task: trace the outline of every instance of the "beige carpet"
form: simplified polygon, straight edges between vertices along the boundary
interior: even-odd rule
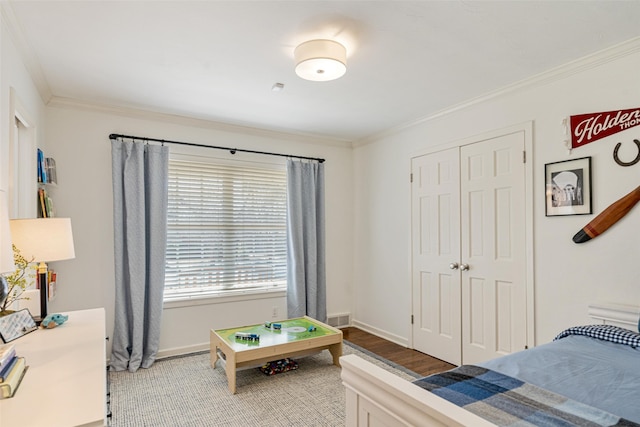
[[[332,358],[327,350],[317,355],[297,360],[299,369],[267,377],[255,368],[237,372],[237,392],[234,396],[229,392],[224,371],[218,367],[214,370],[210,367],[209,352],[158,361],[149,369],[142,369],[133,374],[126,371],[109,373],[111,399],[112,427],[145,426],[153,427],[168,426],[174,427],[201,426],[236,426],[240,427],[257,426],[264,427],[279,426],[314,427],[345,426],[345,393],[340,377],[340,369],[332,364]],[[343,354],[356,354],[373,363],[408,380],[416,379],[417,375],[346,342],[343,349]]]

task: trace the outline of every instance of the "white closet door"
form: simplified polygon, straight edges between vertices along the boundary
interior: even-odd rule
[[[455,148],[412,159],[412,301],[413,321],[412,328],[413,348],[454,364],[461,364],[461,352],[460,273],[458,269],[450,269],[450,264],[457,264],[460,259],[460,213],[459,148]]]
[[[525,165],[523,161],[524,143],[524,132],[516,132],[461,147],[460,151],[461,177],[461,216],[462,254],[461,258],[462,294],[462,360],[464,364],[472,364],[524,349],[526,344],[526,257],[525,224]]]

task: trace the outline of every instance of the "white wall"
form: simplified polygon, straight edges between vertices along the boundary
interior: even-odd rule
[[[286,153],[325,158],[328,313],[350,312],[352,265],[352,219],[350,212],[352,195],[351,148],[339,143],[306,142],[304,138],[247,130],[242,133],[218,130],[209,123],[183,119],[182,124],[171,123],[174,119],[133,112],[119,112],[101,111],[59,105],[47,108],[47,126],[48,154],[56,159],[58,179],[55,200],[57,216],[71,216],[76,250],[76,259],[57,263],[53,266],[58,272],[58,297],[51,305],[51,312],[98,307],[106,307],[108,332],[112,333],[114,306],[114,271],[111,166],[111,145],[107,135],[116,133],[239,148]],[[209,345],[209,329],[261,322],[272,319],[272,308],[276,307],[282,319],[286,316],[286,305],[283,297],[263,300],[228,301],[218,304],[165,308],[160,343],[162,355]],[[226,151],[206,150],[210,155],[231,156]],[[246,154],[238,153],[236,158],[247,158]]]
[[[578,246],[570,240],[575,233],[613,202],[640,185],[640,164],[624,168],[612,161],[612,149],[619,140],[629,149],[625,158],[635,158],[633,139],[640,139],[640,126],[577,149],[570,155],[563,144],[562,119],[571,115],[640,107],[640,86],[636,77],[640,66],[639,39],[629,45],[587,60],[549,74],[549,78],[490,99],[473,103],[356,147],[354,151],[355,238],[354,273],[354,318],[359,325],[401,343],[408,343],[410,338],[410,186],[409,182],[410,158],[426,148],[452,142],[527,121],[534,121],[533,153],[528,156],[534,167],[535,322],[537,343],[549,341],[564,327],[588,322],[587,305],[593,301],[640,304],[640,274],[637,268],[640,245],[640,206],[607,232],[596,239]],[[544,217],[544,164],[548,163],[592,155],[594,216]]]
[[[43,101],[24,64],[9,32],[5,21],[6,17],[2,8],[0,23],[0,189],[7,194],[9,205],[9,214],[11,218],[35,217],[36,213],[36,166],[35,161],[36,155],[35,146],[45,147],[46,142],[45,135],[45,107]],[[32,153],[31,158],[26,164],[16,161],[12,157],[11,141],[14,137],[14,121],[16,114],[31,127],[23,130],[20,140],[21,150]],[[39,313],[38,294],[33,281],[31,288],[21,297],[30,299],[21,301],[24,306],[38,309],[32,313]],[[19,187],[33,188],[31,195],[24,194]],[[19,183],[15,178],[19,175]],[[15,304],[14,309],[20,308]]]
[[[3,15],[0,21],[0,159],[0,189],[8,192],[10,165],[9,153],[10,141],[13,123],[13,116],[16,104],[28,115],[32,125],[34,137],[38,145],[43,146],[47,143],[44,137],[44,104],[28,72],[23,63],[7,29]],[[35,189],[33,199],[35,201]],[[33,156],[35,161],[35,150]]]

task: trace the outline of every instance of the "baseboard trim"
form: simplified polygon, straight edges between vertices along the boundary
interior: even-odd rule
[[[198,352],[210,350],[210,343],[202,343],[189,346],[166,349],[158,351],[156,358],[158,360],[166,358],[178,356],[185,355]]]
[[[404,347],[409,348],[408,339],[388,332],[363,322],[353,319],[352,320],[352,326],[379,337],[387,340]]]
[[[351,326],[355,327],[404,347],[409,348],[408,339],[391,333],[360,321],[352,319]],[[207,342],[188,346],[165,349],[158,351],[156,358],[157,360],[194,353],[210,350],[210,343]]]

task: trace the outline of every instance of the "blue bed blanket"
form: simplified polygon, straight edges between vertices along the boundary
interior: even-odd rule
[[[470,365],[464,365],[453,370],[416,380],[415,384],[499,426],[595,426],[640,426],[640,425],[593,407],[585,405],[544,389],[486,368]]]
[[[592,325],[569,328],[558,335],[553,342],[484,362],[476,366],[464,366],[448,372],[416,381],[416,383],[498,425],[505,426],[547,425],[552,426],[579,425],[620,425],[637,426],[640,421],[640,334],[610,325]],[[575,418],[565,419],[562,414]]]

